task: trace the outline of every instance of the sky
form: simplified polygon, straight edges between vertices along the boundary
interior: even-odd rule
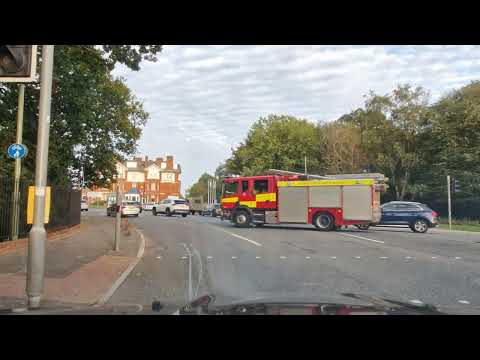
[[[151,115],[140,139],[137,156],[162,157],[173,154],[175,162],[181,165],[182,194],[205,172],[213,174],[217,166],[231,155],[231,149],[244,140],[251,125],[260,118],[270,114],[289,115],[313,121],[331,121],[363,105],[365,95],[371,90],[380,95],[386,94],[399,84],[409,83],[422,86],[429,90],[432,102],[452,89],[458,88],[480,78],[480,46],[461,45],[457,46],[300,46],[296,45],[282,46],[211,45],[179,46],[164,46],[155,63],[143,62],[138,73],[118,65],[113,75],[123,77],[137,98],[143,101],[145,110]]]

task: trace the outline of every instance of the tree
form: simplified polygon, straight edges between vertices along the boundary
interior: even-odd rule
[[[362,149],[361,136],[362,132],[352,123],[345,122],[343,119],[332,123],[320,124],[321,128],[322,142],[322,153],[319,155],[326,161],[326,172],[329,174],[354,173],[362,172],[366,167],[366,157]]]
[[[217,178],[207,173],[203,173],[200,177],[197,182],[190,187],[186,192],[186,197],[202,197],[203,201],[207,201],[208,186],[208,182],[211,180],[215,180]],[[217,188],[218,186],[218,179],[217,181]]]
[[[156,55],[162,48],[158,45],[105,45],[101,46],[87,45],[55,46],[54,73],[52,94],[51,127],[49,158],[49,181],[58,184],[78,181],[79,171],[83,165],[87,185],[102,185],[115,173],[115,161],[134,153],[143,127],[149,116],[143,109],[142,103],[137,100],[125,84],[124,80],[113,78],[110,71],[118,64],[123,64],[133,70],[138,70],[142,60],[155,61]],[[39,89],[38,84],[28,84],[26,88],[25,109],[24,143],[28,146],[30,155],[25,159],[22,178],[33,179],[38,112]],[[0,143],[2,147],[14,141],[17,85],[3,84],[0,88]],[[7,160],[3,151],[0,157],[0,175],[11,175],[12,162]],[[41,52],[39,48],[39,55],[41,63]]]
[[[480,182],[479,178],[480,168],[480,81],[476,81],[460,89],[452,91],[444,96],[431,107],[431,124],[424,134],[419,151],[425,154],[424,167],[418,177],[428,188],[427,193],[446,193],[445,179],[446,175],[450,175],[462,184],[462,196],[480,195]]]
[[[343,119],[357,125],[361,134],[361,144],[369,166],[383,173],[390,178],[390,189],[394,198],[402,200],[410,193],[414,193],[416,189],[412,183],[414,173],[421,162],[421,155],[417,150],[419,142],[429,125],[428,92],[421,87],[414,88],[409,85],[400,85],[389,94],[380,97],[371,91],[367,98],[364,110],[358,110],[348,118]]]
[[[319,131],[315,124],[303,119],[298,119],[294,117],[285,115],[271,115],[266,118],[261,118],[253,124],[245,141],[239,145],[236,149],[232,149],[232,155],[226,162],[227,172],[249,176],[261,174],[271,168],[292,171],[304,172],[304,156],[308,157],[308,172],[317,172],[322,168],[324,160],[318,156],[320,145]]]

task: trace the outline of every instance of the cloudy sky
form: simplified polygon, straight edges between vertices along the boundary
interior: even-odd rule
[[[123,77],[151,115],[139,144],[139,154],[154,157],[172,154],[182,167],[182,192],[196,181],[203,172],[213,173],[216,167],[230,156],[232,148],[244,139],[251,124],[260,117],[270,114],[286,114],[308,119],[312,121],[330,121],[362,105],[364,100],[363,96],[371,89],[382,95],[392,90],[397,84],[406,82],[430,89],[432,102],[451,89],[461,87],[473,80],[480,79],[480,47],[476,46],[232,46],[165,46],[156,63],[143,63],[140,72],[130,71],[124,67],[116,68],[115,74]]]

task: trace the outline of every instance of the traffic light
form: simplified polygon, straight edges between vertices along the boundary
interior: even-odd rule
[[[460,182],[456,179],[452,178],[450,184],[450,189],[451,193],[459,193],[461,191]]]
[[[35,81],[36,62],[37,54],[37,45],[0,45],[0,82],[31,82]]]
[[[456,193],[459,193],[461,190],[460,186],[460,182],[458,180],[454,180],[454,187],[453,191]]]

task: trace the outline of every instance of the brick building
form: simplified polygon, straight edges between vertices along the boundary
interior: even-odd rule
[[[181,183],[179,179],[181,172],[181,168],[179,164],[174,164],[173,156],[166,156],[166,160],[158,157],[154,160],[149,160],[147,156],[144,158],[134,158],[123,163],[117,162],[118,181],[121,190],[124,194],[129,193],[139,193],[142,202],[157,202],[162,200],[169,196],[180,196]],[[112,191],[116,191],[115,184]]]

